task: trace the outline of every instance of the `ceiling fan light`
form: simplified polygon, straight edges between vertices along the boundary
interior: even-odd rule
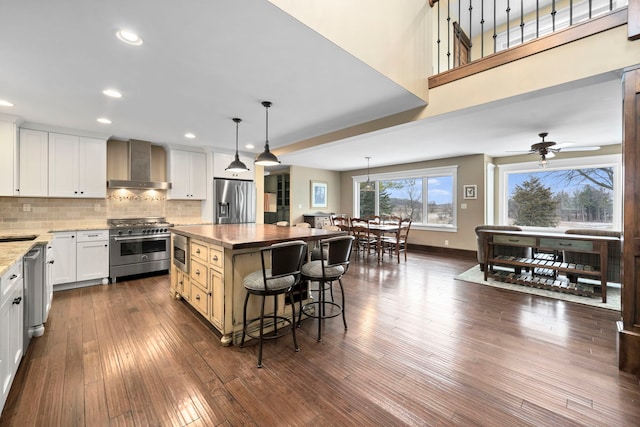
[[[544,154],[540,156],[539,165],[539,167],[544,168],[546,168],[548,164],[548,162],[547,158]]]

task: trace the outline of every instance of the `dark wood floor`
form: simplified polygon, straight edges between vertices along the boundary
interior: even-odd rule
[[[322,343],[315,342],[316,320],[307,319],[299,330],[300,353],[295,353],[289,336],[265,344],[263,369],[256,369],[256,346],[224,348],[209,328],[183,302],[169,299],[167,275],[56,293],[45,336],[34,339],[22,363],[0,421],[0,426],[76,426],[143,425],[172,426],[301,425],[324,426],[349,425],[622,426],[640,426],[640,387],[635,377],[617,371],[615,343],[618,313],[454,280],[455,275],[474,265],[472,260],[411,253],[406,263],[355,261],[345,279],[349,330],[345,333],[340,318],[327,320]]]

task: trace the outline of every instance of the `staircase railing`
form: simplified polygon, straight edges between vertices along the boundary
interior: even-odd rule
[[[513,48],[538,38],[590,20],[627,6],[629,0],[568,0],[564,1],[552,0],[430,0],[431,6],[435,8],[436,50],[434,57],[434,71],[438,74],[468,64],[499,52]]]

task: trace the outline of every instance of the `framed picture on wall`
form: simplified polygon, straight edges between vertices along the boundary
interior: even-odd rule
[[[311,180],[311,186],[310,190],[311,206],[313,208],[326,208],[328,205],[328,184],[325,182]]]
[[[465,185],[463,186],[464,196],[463,194],[464,199],[477,199],[477,185]]]

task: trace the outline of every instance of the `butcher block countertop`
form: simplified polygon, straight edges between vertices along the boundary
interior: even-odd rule
[[[347,234],[343,231],[330,231],[312,228],[294,227],[283,227],[270,224],[218,224],[214,225],[179,226],[170,228],[172,232],[209,243],[221,246],[228,249],[241,249],[265,247],[275,243],[294,240],[313,241]]]
[[[23,241],[5,242],[0,242],[0,276],[4,275],[9,269],[11,267],[32,249],[35,245],[48,244],[53,238],[53,234],[47,233],[35,234],[35,239]],[[0,239],[23,237],[30,233],[0,233]]]

